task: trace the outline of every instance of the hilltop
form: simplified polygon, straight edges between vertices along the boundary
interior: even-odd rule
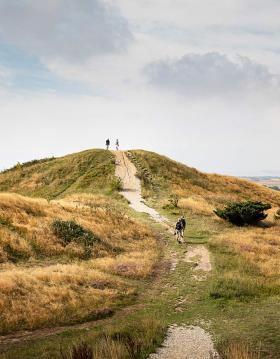
[[[119,190],[119,184],[115,177],[115,156],[109,151],[98,149],[94,149],[62,157],[28,162],[23,164],[19,164],[11,169],[0,173],[0,191],[17,193],[33,197],[40,197],[48,199],[62,198],[67,195],[75,193],[99,193],[111,195]],[[164,204],[170,196],[176,195],[183,200],[192,197],[192,202],[206,201],[209,205],[218,205],[230,201],[244,199],[262,200],[276,205],[280,204],[280,194],[267,188],[251,182],[233,177],[214,174],[208,174],[155,153],[142,150],[127,151],[138,170],[138,176],[142,179],[143,195],[146,199],[155,198]]]

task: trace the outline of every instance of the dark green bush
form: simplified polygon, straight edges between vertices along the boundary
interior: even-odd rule
[[[271,208],[271,205],[266,203],[249,201],[243,202],[236,202],[229,204],[223,209],[217,209],[213,212],[219,217],[230,222],[231,223],[238,226],[251,225],[255,224],[264,219],[268,216],[263,212]]]
[[[117,177],[113,178],[110,184],[110,188],[111,192],[113,192],[118,191],[118,192],[123,190],[123,184],[121,178]]]
[[[91,246],[95,243],[101,243],[100,239],[95,236],[91,231],[85,229],[74,221],[55,220],[52,225],[53,232],[62,242],[65,246],[72,242],[80,243],[87,247]]]

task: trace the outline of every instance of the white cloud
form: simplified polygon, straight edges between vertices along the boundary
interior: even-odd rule
[[[108,136],[112,138],[119,137],[124,148],[138,147],[149,149],[169,155],[176,159],[203,170],[239,174],[256,174],[263,169],[270,168],[280,171],[275,153],[279,140],[279,79],[274,73],[280,73],[279,21],[280,11],[279,0],[161,0],[0,0],[0,41],[11,43],[35,55],[46,65],[50,72],[60,78],[84,84],[91,95],[69,95],[26,92],[17,92],[17,88],[10,88],[10,93],[5,97],[0,95],[1,146],[0,153],[0,169],[13,163],[39,157],[73,152],[91,147],[101,147]],[[9,73],[0,70],[0,93],[2,83],[9,83]],[[153,86],[148,85],[147,76]],[[30,74],[37,76],[31,69]],[[17,58],[15,64],[22,60]]]
[[[161,89],[175,91],[180,94],[191,96],[200,97],[224,96],[231,95],[238,96],[263,94],[266,92],[274,96],[276,91],[279,96],[280,84],[280,77],[276,75],[271,74],[266,66],[255,63],[249,59],[244,57],[238,57],[233,60],[227,56],[214,52],[203,54],[188,54],[178,59],[172,60],[163,60],[147,65],[144,70],[151,84]]]
[[[144,22],[145,24],[153,22],[158,24],[163,23],[180,27],[187,28],[195,26],[200,27],[205,27],[213,25],[234,26],[258,27],[260,31],[268,27],[271,29],[279,28],[279,21],[280,9],[278,0],[244,0],[228,0],[226,1],[216,0],[144,0],[140,1],[136,0],[115,0],[121,9],[123,14],[130,20],[139,24]]]
[[[115,7],[99,0],[50,0],[46,1],[28,0],[15,1],[5,0],[0,0],[0,38],[2,42],[11,43],[18,47],[47,59],[52,58],[61,58],[71,62],[81,61],[86,60],[92,56],[102,54],[119,52],[126,49],[132,37],[126,21]]]

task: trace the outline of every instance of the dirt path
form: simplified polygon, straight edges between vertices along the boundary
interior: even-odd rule
[[[5,352],[8,347],[14,344],[20,343],[27,342],[31,340],[36,340],[60,334],[69,330],[78,330],[76,331],[85,330],[89,330],[96,327],[107,324],[111,321],[111,316],[106,317],[106,318],[98,320],[94,320],[82,323],[66,326],[62,326],[50,328],[46,328],[29,331],[21,331],[8,335],[0,336],[0,354]],[[143,306],[140,304],[136,304],[121,309],[114,314],[114,318],[121,318],[137,310]]]
[[[197,245],[195,246],[189,246],[185,256],[184,261],[187,263],[192,263],[193,265],[193,270],[196,274],[193,274],[193,278],[199,281],[202,281],[207,279],[207,273],[211,272],[212,268],[212,265],[210,259],[210,255],[208,250],[205,246],[201,245]]]
[[[157,353],[149,355],[149,359],[211,359],[218,358],[218,354],[214,349],[214,345],[210,335],[200,327],[186,326],[182,326],[173,325],[169,329],[165,340],[162,347],[158,349]],[[129,201],[131,208],[139,212],[143,212],[147,213],[156,221],[172,228],[171,224],[154,209],[149,207],[144,204],[141,194],[141,182],[136,176],[137,171],[133,163],[129,160],[124,152],[119,151],[115,151],[116,160],[117,164],[116,169],[116,176],[122,180],[123,188],[121,194]],[[188,263],[194,263],[194,269],[198,274],[193,277],[199,281],[205,279],[205,273],[211,271],[212,268],[210,260],[210,256],[207,248],[203,246],[198,245],[189,247],[185,257],[184,261]],[[171,263],[171,271],[175,271],[177,264],[177,260],[174,256]]]
[[[116,176],[120,178],[123,185],[123,189],[120,193],[129,201],[130,205],[135,211],[149,214],[155,221],[161,223],[169,221],[162,216],[154,209],[146,205],[141,195],[141,181],[136,177],[137,170],[133,163],[131,162],[123,151],[114,151],[116,158]]]

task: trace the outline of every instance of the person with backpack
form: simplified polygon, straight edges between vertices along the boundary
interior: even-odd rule
[[[108,138],[106,141],[106,147],[108,151],[110,146],[110,141]]]
[[[116,149],[118,152],[119,148],[119,140],[117,138],[116,143]]]
[[[182,243],[183,241],[183,225],[181,219],[181,217],[177,222],[175,226],[175,228],[174,235],[175,235],[178,242],[178,243]]]
[[[182,230],[183,237],[184,237],[184,233],[186,228],[186,220],[184,214],[181,218]]]

